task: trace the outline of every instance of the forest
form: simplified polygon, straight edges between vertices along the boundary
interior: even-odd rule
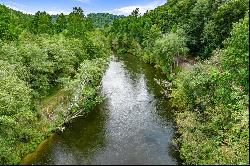
[[[83,114],[87,113],[104,100],[103,96],[99,96],[100,82],[108,64],[108,59],[112,53],[121,54],[129,53],[143,61],[152,65],[163,73],[167,81],[171,83],[171,90],[169,95],[174,111],[174,116],[178,137],[174,141],[178,149],[182,163],[186,165],[225,164],[249,165],[249,159],[249,41],[249,0],[168,0],[165,4],[141,15],[138,7],[128,16],[118,16],[106,13],[84,15],[84,11],[79,7],[74,7],[72,12],[68,15],[63,14],[52,16],[45,12],[38,11],[35,15],[26,14],[9,8],[4,5],[0,5],[0,145],[0,165],[18,164],[24,156],[32,152],[44,140],[56,130],[60,130],[62,125]],[[45,103],[46,99],[54,95],[53,100],[62,102],[62,106],[55,109],[53,103]],[[183,60],[188,61],[193,60],[195,63],[182,68],[181,64]]]
[[[84,112],[88,111],[103,99],[97,93],[99,88],[98,86],[107,63],[107,58],[110,53],[108,42],[106,38],[101,30],[94,29],[91,21],[85,17],[82,9],[77,7],[67,16],[62,14],[58,16],[55,22],[52,22],[52,17],[45,12],[38,12],[34,15],[27,15],[10,9],[1,4],[0,9],[0,66],[0,105],[1,109],[0,120],[1,127],[0,148],[0,164],[15,164],[19,163],[22,157],[35,149],[38,144],[64,123]],[[41,101],[60,89],[59,97],[55,97],[54,100],[63,100],[63,107],[57,109],[53,107],[53,103],[48,106],[42,106],[45,105]],[[71,107],[68,103],[73,100],[79,87],[81,93]],[[64,111],[57,111],[63,108]],[[84,89],[80,88],[84,85]]]
[[[168,80],[172,81],[172,87],[171,98],[173,106],[176,110],[176,120],[177,130],[179,137],[176,141],[180,152],[180,156],[185,164],[249,164],[249,80],[249,72],[248,68],[249,64],[249,11],[248,0],[169,0],[164,5],[159,7],[140,16],[139,9],[134,10],[131,15],[125,18],[115,20],[110,28],[111,45],[118,53],[129,52],[139,57],[144,61],[151,64],[160,69],[166,74]],[[183,71],[178,70],[178,57],[194,57],[198,63]]]

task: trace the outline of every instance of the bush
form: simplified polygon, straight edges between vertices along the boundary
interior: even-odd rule
[[[107,65],[107,61],[103,59],[97,59],[93,60],[86,60],[82,62],[78,70],[78,72],[75,76],[73,80],[72,80],[68,78],[61,78],[64,83],[64,89],[67,93],[70,98],[71,98],[70,101],[72,104],[68,110],[64,110],[63,116],[64,122],[68,122],[72,119],[78,116],[81,116],[86,113],[90,111],[95,106],[101,102],[102,102],[102,97],[99,96],[100,82]]]
[[[188,51],[188,47],[187,49],[186,44],[187,38],[186,40],[185,34],[182,29],[180,29],[175,33],[172,32],[164,35],[160,38],[155,41],[154,54],[156,58],[156,65],[160,67],[164,73],[168,74],[172,73],[172,71],[174,67],[174,58],[177,57],[185,55]]]
[[[67,121],[67,114],[72,118],[76,118],[75,113],[87,112],[97,104],[102,101],[100,96],[98,96],[99,84],[106,65],[106,61],[100,58],[106,59],[111,53],[109,49],[108,42],[102,31],[98,30],[93,30],[90,20],[84,17],[82,9],[75,7],[67,19],[61,14],[58,20],[52,20],[51,16],[45,12],[37,12],[35,16],[27,15],[0,5],[0,92],[0,164],[18,164],[23,156],[33,151],[40,142],[46,137]],[[71,84],[73,88],[67,91],[65,87],[65,80]],[[71,104],[70,102],[74,104],[73,108],[69,109],[67,104]],[[75,95],[80,94],[77,101],[74,103]],[[67,108],[62,107],[67,105]]]
[[[20,151],[19,147],[24,143],[30,142],[33,138],[33,131],[34,127],[32,124],[36,119],[36,113],[32,109],[32,103],[31,99],[32,99],[31,93],[32,91],[29,87],[25,81],[19,79],[15,71],[19,69],[12,65],[11,65],[4,61],[0,60],[0,106],[0,145],[1,143],[0,152],[0,164],[7,164],[5,163],[14,164],[20,160]]]
[[[179,74],[174,82],[174,88],[172,92],[173,104],[179,110],[176,114],[176,120],[178,128],[178,132],[181,136],[177,141],[180,147],[181,158],[185,161],[185,164],[249,164],[249,130],[248,91],[249,83],[247,82],[248,74],[247,70],[249,53],[248,52],[248,16],[235,25],[230,37],[225,41],[225,50],[215,51],[212,59],[205,61],[194,66],[190,69]]]

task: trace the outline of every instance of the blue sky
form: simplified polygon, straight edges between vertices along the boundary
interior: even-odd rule
[[[140,8],[140,12],[143,13],[147,11],[145,10],[151,10],[155,8],[160,5],[164,4],[167,0],[0,0],[0,3],[5,5],[13,9],[21,11],[26,13],[33,14],[38,11],[45,11],[49,13],[50,14],[57,14],[62,13],[67,14],[71,12],[73,7],[76,6],[80,7],[84,10],[85,14],[103,12],[107,12],[119,15],[129,15],[132,11],[134,9],[138,7]]]

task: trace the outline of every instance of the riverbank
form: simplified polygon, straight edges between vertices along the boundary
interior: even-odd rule
[[[74,80],[70,80],[65,84],[64,88],[54,92],[51,96],[47,97],[40,102],[40,106],[38,108],[41,117],[39,122],[40,126],[40,132],[41,136],[36,138],[37,140],[36,142],[32,142],[32,148],[24,152],[23,155],[24,156],[34,151],[39,151],[39,150],[47,140],[45,140],[59,130],[63,131],[65,128],[65,124],[80,116],[82,116],[90,111],[98,104],[102,102],[102,98],[99,94],[100,82],[103,74],[106,69],[107,65],[107,60],[99,59],[94,60],[90,61],[87,60],[82,63],[80,69],[76,75]],[[27,155],[21,164],[28,160],[30,155]]]
[[[46,142],[34,153],[24,160],[24,164],[93,164],[177,164],[179,160],[171,141],[174,131],[172,123],[172,113],[168,106],[168,101],[161,93],[161,87],[154,82],[154,78],[160,79],[164,78],[161,72],[149,65],[139,61],[137,58],[131,55],[125,55],[112,58],[102,80],[101,93],[106,96],[105,101],[92,111],[85,117],[79,117],[73,120],[73,123],[68,124],[64,131],[57,133]]]
[[[238,165],[249,165],[249,72],[248,68],[249,64],[249,8],[247,0],[220,1],[194,1],[182,0],[178,1],[172,0],[140,16],[139,8],[136,9],[127,17],[115,20],[109,31],[110,42],[113,48],[122,53],[129,52],[138,57],[144,61],[153,65],[160,69],[165,75],[166,81],[156,81],[166,85],[167,89],[165,93],[171,99],[172,108],[176,110],[174,114],[176,123],[178,136],[177,143],[183,164],[192,165],[202,165],[206,164],[215,165],[219,164]],[[198,59],[195,65],[180,65],[180,57],[184,57],[189,54]]]
[[[183,164],[192,164],[196,163],[203,164],[223,164],[227,163],[232,164],[249,164],[249,145],[248,112],[248,93],[244,90],[243,86],[238,87],[236,84],[230,85],[232,84],[225,80],[237,81],[227,77],[228,71],[227,67],[222,65],[230,55],[225,54],[226,50],[217,50],[209,60],[197,61],[192,58],[174,58],[175,67],[170,74],[162,81],[154,80],[161,85],[164,95],[171,99],[172,107],[174,111],[176,130],[176,136],[173,142],[177,147]],[[137,55],[142,60],[144,59]]]

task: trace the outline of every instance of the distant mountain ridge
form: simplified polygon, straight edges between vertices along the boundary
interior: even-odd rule
[[[87,19],[88,18],[92,19],[93,25],[96,28],[102,28],[106,25],[108,25],[112,24],[113,20],[125,17],[127,16],[121,15],[116,15],[108,13],[91,13],[87,15]],[[3,4],[0,4],[2,9],[3,9],[9,13],[12,13],[17,16],[21,17],[25,17],[26,20],[27,18],[28,17],[33,16],[32,14],[28,14],[21,12],[23,11],[18,11],[14,9],[8,7]],[[51,15],[52,19],[52,22],[55,22],[57,18],[60,14],[56,14],[58,15]],[[67,16],[66,14],[65,16]]]
[[[102,28],[106,25],[108,25],[112,24],[113,20],[125,17],[127,16],[121,15],[115,15],[108,13],[91,13],[87,15],[87,18],[92,19],[93,25],[96,28]],[[51,15],[52,17],[52,21],[55,21],[59,15],[59,14],[55,15]]]
[[[106,25],[108,25],[112,23],[113,21],[113,20],[125,17],[124,15],[115,15],[108,13],[91,13],[87,15],[87,17],[91,18],[93,22],[94,27],[98,28],[102,28]]]

